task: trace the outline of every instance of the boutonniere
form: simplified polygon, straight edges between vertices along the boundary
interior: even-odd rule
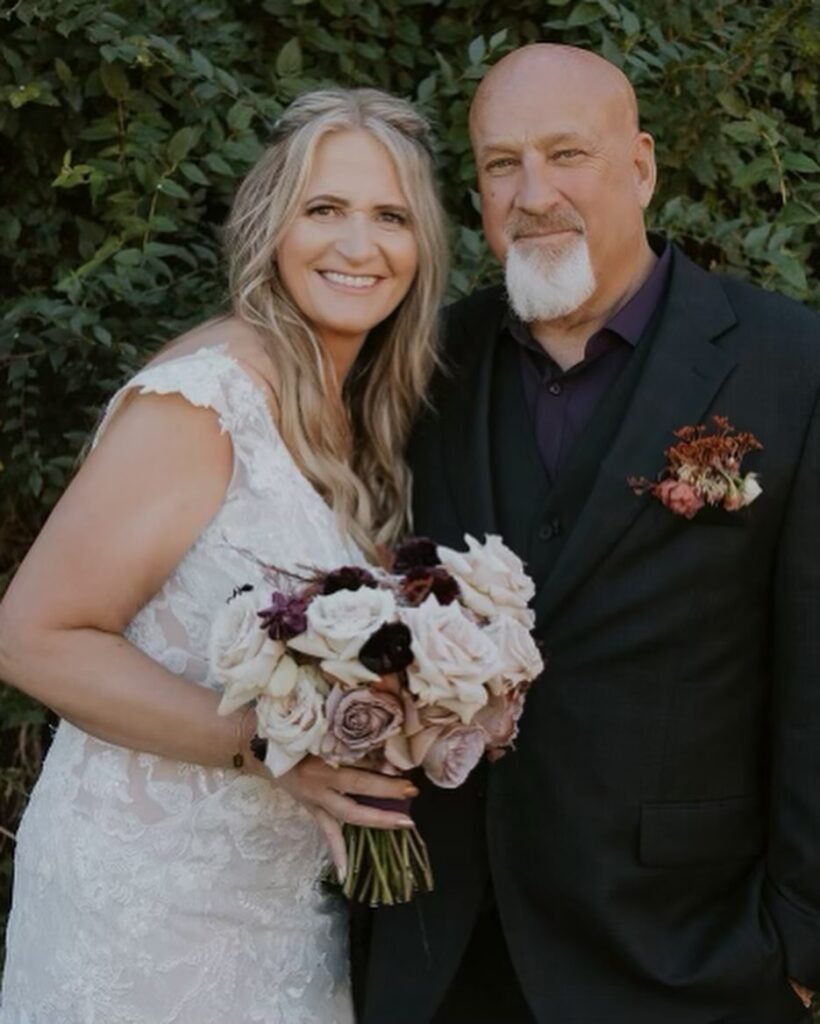
[[[655,482],[643,478],[629,477],[627,482],[637,494],[651,493],[672,512],[691,520],[704,505],[721,507],[730,512],[737,511],[751,504],[763,491],[754,472],[741,474],[741,463],[747,452],[763,449],[762,445],[752,433],[736,431],[726,417],[714,416],[712,431],[706,425],[686,426],[674,432],[679,442],[666,450],[667,464]]]

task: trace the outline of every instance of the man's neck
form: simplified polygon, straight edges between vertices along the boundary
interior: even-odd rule
[[[658,259],[648,244],[634,273],[630,275],[627,286],[606,293],[596,290],[591,299],[576,310],[564,317],[549,321],[533,321],[528,325],[533,337],[563,371],[583,361],[588,340],[607,323],[640,289],[651,273]]]

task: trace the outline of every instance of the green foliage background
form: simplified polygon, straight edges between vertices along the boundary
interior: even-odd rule
[[[6,0],[0,15],[0,260],[0,590],[72,472],[76,457],[107,396],[151,351],[179,331],[225,306],[218,231],[237,181],[257,158],[282,107],[299,92],[323,84],[374,85],[413,99],[433,118],[440,140],[440,173],[453,227],[452,297],[495,275],[481,238],[465,115],[477,80],[497,58],[522,43],[547,39],[591,47],[622,67],[637,87],[644,124],[656,136],[661,179],[650,219],[704,265],[725,269],[808,302],[818,302],[817,281],[809,272],[816,249],[820,179],[815,147],[818,119],[816,72],[820,32],[811,0],[581,0]],[[0,685],[0,935],[16,821],[38,767],[46,733],[42,711]]]

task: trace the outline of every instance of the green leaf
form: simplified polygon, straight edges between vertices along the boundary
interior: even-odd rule
[[[486,44],[483,36],[478,36],[470,42],[468,49],[468,55],[470,64],[475,65],[481,63],[486,53]]]
[[[723,125],[722,130],[725,135],[737,142],[743,143],[756,142],[760,140],[760,131],[757,126],[748,121],[738,121],[729,124]]]
[[[204,163],[215,173],[230,176],[234,176],[234,170],[218,153],[212,152],[206,154],[203,159]]]
[[[769,259],[783,279],[794,288],[802,292],[807,288],[807,281],[804,266],[796,257],[788,253],[779,253],[770,255]]]
[[[815,160],[804,153],[794,152],[786,152],[783,157],[783,165],[786,170],[808,173],[814,173],[820,170],[820,165]]]
[[[228,113],[227,121],[230,128],[236,131],[245,131],[249,126],[253,118],[254,110],[244,102],[238,102],[232,106]]]
[[[587,3],[582,2],[573,8],[567,20],[567,24],[571,27],[578,27],[587,25],[602,20],[602,12],[600,8],[597,4]]]
[[[197,165],[189,162],[184,162],[180,164],[180,171],[189,181],[202,186],[207,186],[211,183]]]
[[[186,200],[190,199],[190,193],[182,186],[178,183],[168,178],[164,178],[156,185],[156,190],[161,193],[175,198]]]
[[[193,67],[199,74],[208,79],[212,78],[214,73],[214,67],[205,55],[196,49],[191,49],[191,62]]]
[[[641,30],[641,23],[638,17],[630,10],[626,8],[621,8],[621,23],[627,36],[631,37],[639,34]]]
[[[169,158],[174,164],[179,164],[196,144],[201,133],[199,128],[191,126],[187,126],[178,130],[169,141],[167,150]]]
[[[417,90],[417,99],[421,104],[427,101],[435,94],[437,81],[437,74],[434,72],[423,79],[419,84]]]
[[[120,100],[124,99],[128,94],[130,89],[128,77],[126,73],[120,64],[108,63],[103,63],[100,67],[100,77],[104,88],[108,95],[115,99]]]
[[[301,75],[303,62],[301,46],[298,37],[293,37],[282,47],[277,56],[275,65],[277,74],[281,77],[295,77]]]
[[[738,118],[744,118],[749,108],[735,89],[721,91],[717,93],[716,98],[723,109],[733,117]]]

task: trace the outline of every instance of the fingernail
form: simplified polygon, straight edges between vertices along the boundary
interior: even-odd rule
[[[408,797],[414,797],[418,795],[419,791],[416,787],[411,785],[404,788],[404,795]]]
[[[408,817],[403,817],[397,820],[400,827],[414,827],[414,821]]]
[[[346,874],[347,873],[337,866],[336,870],[338,881],[340,885],[344,884]]]

